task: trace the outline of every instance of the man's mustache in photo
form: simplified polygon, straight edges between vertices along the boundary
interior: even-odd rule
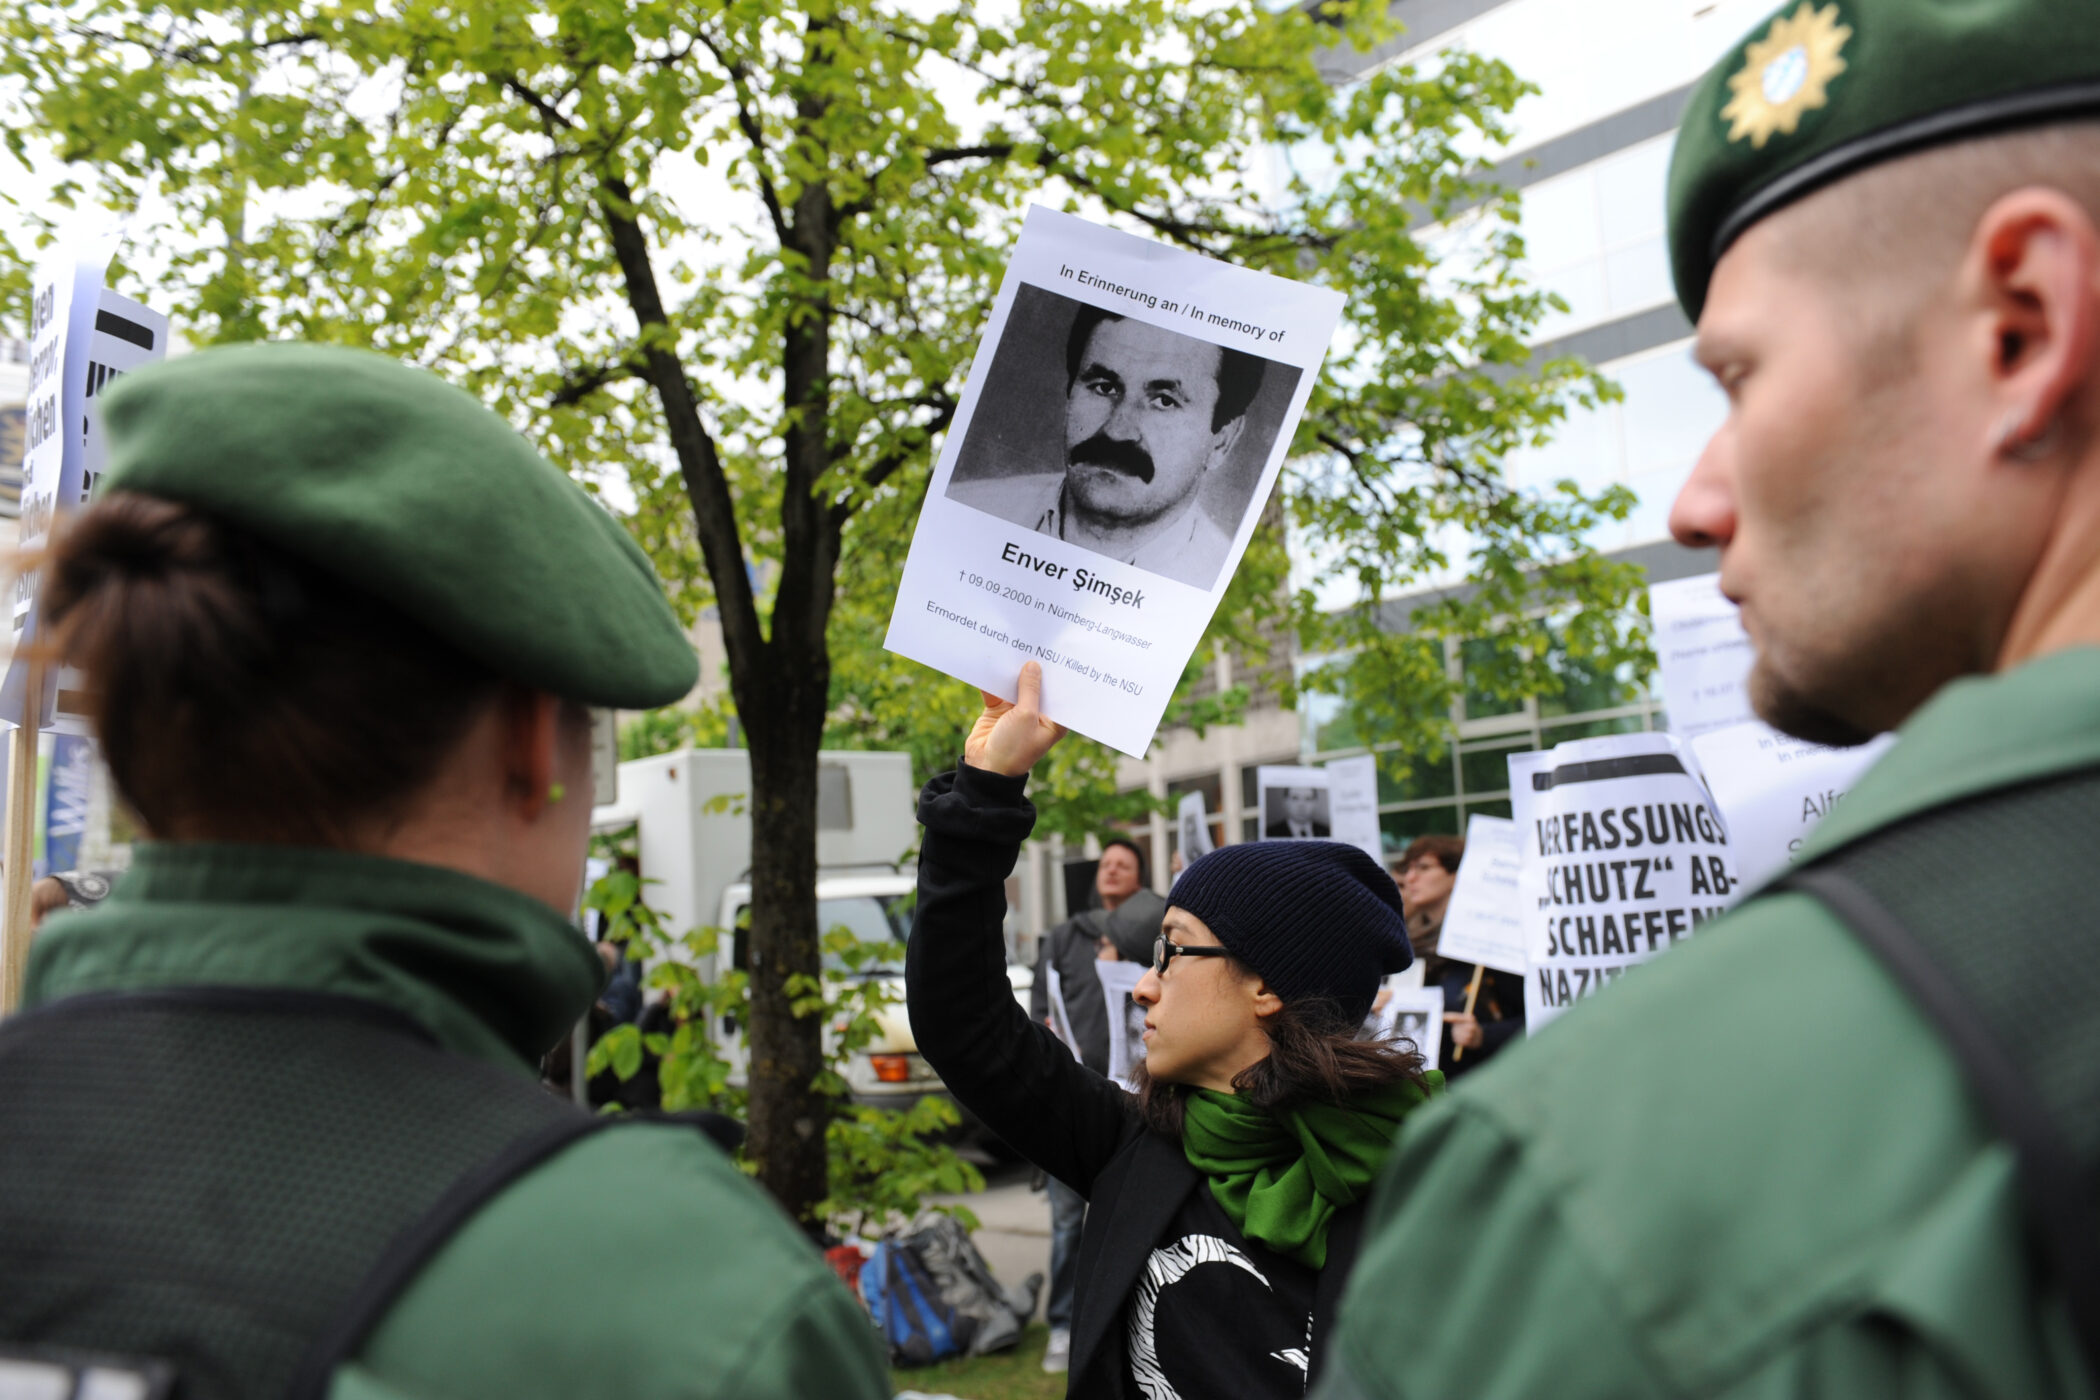
[[[1135,440],[1111,439],[1098,430],[1090,436],[1068,450],[1068,463],[1074,466],[1089,465],[1102,467],[1136,477],[1148,485],[1154,477],[1154,463],[1148,452]]]

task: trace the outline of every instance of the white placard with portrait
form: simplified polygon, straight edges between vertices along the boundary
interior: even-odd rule
[[[1004,697],[1027,659],[1043,664],[1045,715],[1132,756],[1142,756],[1260,518],[1343,307],[1340,294],[1213,260],[1038,206],[1030,208],[926,494],[885,641],[886,648]]]
[[[1331,775],[1326,768],[1294,765],[1260,765],[1256,771],[1258,799],[1258,830],[1260,839],[1333,839]]]
[[[1108,1013],[1109,1044],[1108,1077],[1126,1089],[1135,1092],[1137,1087],[1133,1072],[1145,1059],[1146,1047],[1142,1037],[1145,1008],[1135,1002],[1132,994],[1148,969],[1145,965],[1119,960],[1096,961],[1095,970],[1101,984]]]
[[[1441,987],[1423,987],[1393,991],[1384,1007],[1374,1013],[1373,1021],[1378,1032],[1412,1042],[1424,1057],[1423,1070],[1439,1069],[1445,997]]]

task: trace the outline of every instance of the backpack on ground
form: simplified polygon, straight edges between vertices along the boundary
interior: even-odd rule
[[[916,1255],[935,1284],[949,1315],[962,1323],[957,1340],[970,1355],[983,1356],[1018,1343],[1027,1318],[1032,1315],[1043,1275],[1033,1273],[1017,1290],[1002,1288],[967,1232],[950,1215],[932,1214],[903,1239],[906,1246]]]
[[[886,1239],[880,1242],[860,1272],[859,1293],[889,1352],[892,1365],[909,1367],[922,1366],[963,1353],[966,1344],[958,1338],[959,1320],[941,1299],[940,1292],[916,1252],[898,1240]]]

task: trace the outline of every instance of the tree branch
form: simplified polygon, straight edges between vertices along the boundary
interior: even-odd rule
[[[881,456],[862,472],[860,480],[864,492],[872,492],[880,487],[915,456],[924,445],[924,441],[908,447],[900,446]],[[926,396],[925,402],[936,409],[930,421],[918,427],[926,440],[946,429],[952,421],[958,405],[943,391]],[[847,501],[834,502],[833,511],[836,519],[841,525],[853,511]]]
[[[554,127],[571,130],[575,129],[575,123],[548,101],[527,87],[518,78],[506,76],[503,80],[503,86],[528,104],[539,114],[551,133]]]
[[[714,589],[725,645],[731,658],[732,679],[757,675],[765,649],[730,489],[717,447],[701,419],[698,402],[677,355],[632,191],[624,180],[606,176],[599,185],[597,200],[642,337],[642,374],[658,395],[683,482],[694,508],[696,532]]]
[[[735,97],[738,125],[751,148],[751,165],[756,175],[761,196],[778,238],[785,247],[792,236],[782,204],[765,163],[767,151],[763,128],[751,104],[747,72],[741,63],[732,60],[703,32],[694,36],[713,56],[730,78]]]
[[[550,409],[572,406],[609,385],[636,377],[640,371],[631,363],[623,361],[612,364],[576,369],[565,376],[560,386],[547,402]]]

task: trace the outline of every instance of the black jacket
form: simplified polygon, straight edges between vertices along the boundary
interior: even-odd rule
[[[1048,971],[1054,967],[1060,977],[1067,1016],[1084,1064],[1098,1072],[1107,1072],[1109,1047],[1108,1008],[1095,967],[1103,938],[1114,942],[1122,956],[1129,957],[1141,943],[1148,959],[1166,909],[1165,901],[1149,890],[1138,890],[1115,912],[1091,908],[1057,926],[1043,939],[1031,995],[1031,1007],[1038,1023],[1048,1015]]]
[[[1127,1382],[1123,1311],[1152,1251],[1201,1179],[1177,1142],[1143,1128],[1132,1096],[1077,1061],[1046,1027],[1029,1019],[1012,998],[1000,928],[1006,909],[1004,883],[1035,820],[1023,793],[1025,782],[965,767],[927,784],[918,811],[926,832],[920,856],[917,906],[907,959],[907,996],[917,1046],[956,1098],[1017,1151],[1090,1201],[1079,1251],[1068,1395],[1137,1400]],[[1316,1286],[1311,1341],[1311,1375],[1318,1376],[1340,1294],[1356,1252],[1363,1218],[1361,1205],[1339,1214],[1329,1232],[1328,1264]]]
[[[1526,1028],[1524,978],[1490,968],[1484,971],[1474,1013],[1482,1029],[1483,1045],[1467,1051],[1463,1058],[1456,1058],[1449,1024],[1444,1027],[1439,1067],[1450,1081],[1481,1067],[1506,1044],[1522,1035]],[[1444,993],[1447,1012],[1462,1012],[1473,971],[1472,964],[1446,962],[1436,983]]]

